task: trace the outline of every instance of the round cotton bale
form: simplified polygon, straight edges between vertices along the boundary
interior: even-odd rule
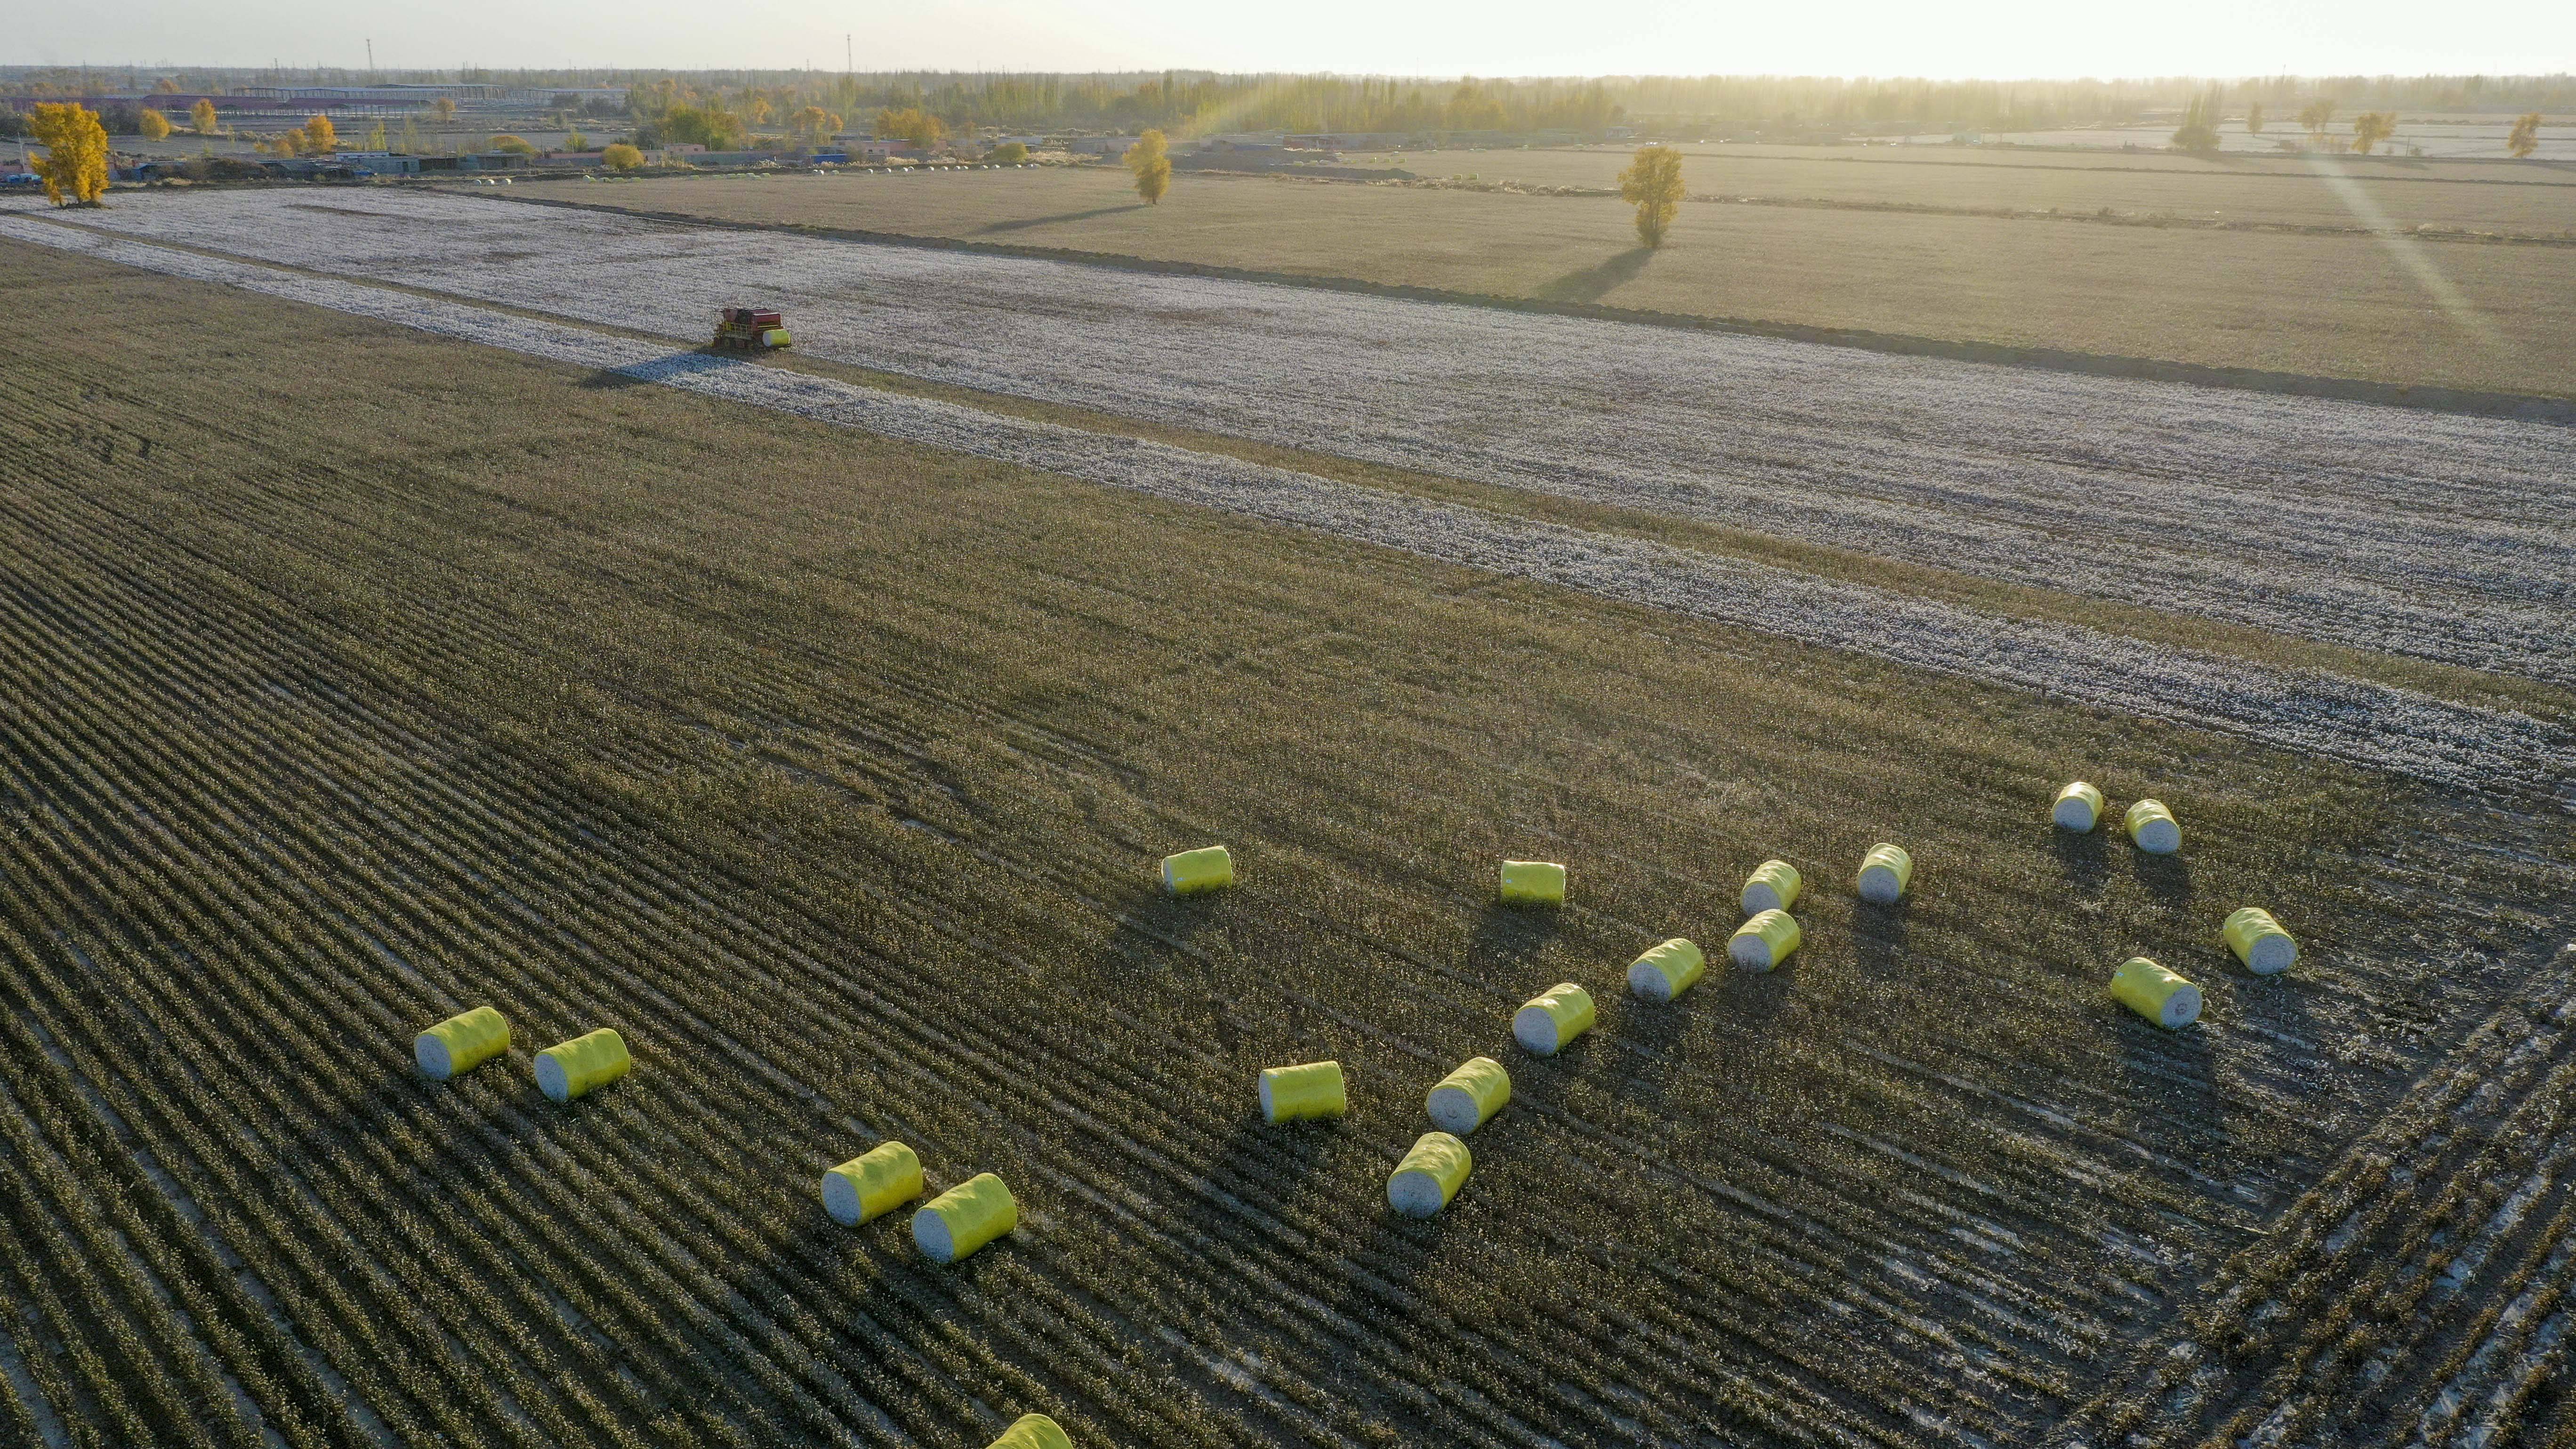
[[[1448,1132],[1434,1131],[1420,1136],[1387,1181],[1388,1204],[1398,1213],[1415,1218],[1429,1218],[1444,1209],[1453,1199],[1472,1170],[1472,1155],[1464,1142]]]
[[[1017,1226],[1017,1203],[1001,1178],[987,1171],[943,1192],[913,1215],[912,1229],[917,1248],[933,1262],[945,1265],[960,1261]]]
[[[2182,835],[2176,818],[2161,801],[2141,800],[2130,806],[2125,818],[2127,832],[2138,848],[2148,853],[2162,855],[2176,853],[2182,845]]]
[[[829,1216],[846,1227],[860,1225],[919,1197],[925,1188],[921,1166],[915,1151],[899,1141],[887,1141],[864,1154],[827,1171],[821,1178],[821,1198]]]
[[[1023,1416],[990,1445],[987,1449],[1073,1449],[1072,1441],[1066,1431],[1053,1419],[1043,1414],[1032,1413]]]
[[[2103,795],[2097,787],[2082,781],[2075,781],[2064,786],[2055,798],[2052,809],[2052,821],[2059,827],[2080,833],[2089,833],[2096,828],[2104,803]]]
[[[1264,1069],[1259,1075],[1259,1096],[1265,1120],[1274,1124],[1293,1120],[1335,1118],[1343,1116],[1348,1108],[1344,1073],[1337,1061],[1327,1061]]]
[[[415,1039],[415,1061],[423,1075],[434,1081],[446,1081],[505,1051],[512,1040],[507,1020],[494,1008],[482,1006],[461,1013],[424,1030]]]
[[[614,1029],[602,1028],[537,1053],[534,1072],[541,1091],[554,1103],[566,1103],[625,1076],[633,1063],[623,1039]]]
[[[1802,875],[1794,866],[1782,860],[1772,859],[1764,862],[1753,871],[1744,884],[1739,899],[1742,912],[1749,916],[1772,910],[1790,910],[1794,905],[1803,887]]]
[[[1427,1111],[1435,1126],[1462,1137],[1472,1133],[1508,1104],[1512,1089],[1506,1069],[1494,1059],[1478,1056],[1461,1065],[1431,1089],[1426,1098]]]
[[[1566,868],[1558,863],[1504,860],[1500,868],[1499,900],[1507,904],[1562,906],[1566,894]]]
[[[2204,1000],[2199,987],[2147,957],[2128,959],[2116,972],[2110,986],[2115,998],[2148,1020],[2167,1029],[2179,1029],[2198,1020]]]
[[[1738,928],[1729,941],[1729,957],[1737,965],[1754,970],[1767,972],[1782,964],[1802,943],[1802,931],[1796,920],[1783,910],[1768,910],[1758,914]]]
[[[2235,955],[2255,974],[2268,976],[2282,973],[2296,963],[2299,954],[2296,942],[2266,909],[2248,906],[2231,913],[2224,922],[2223,938]]]
[[[1866,854],[1857,877],[1857,891],[1864,901],[1881,905],[1894,904],[1904,896],[1910,886],[1912,867],[1910,855],[1904,849],[1891,843],[1882,842],[1874,845]]]
[[[1574,982],[1558,983],[1523,1005],[1513,1017],[1514,1038],[1525,1049],[1539,1056],[1553,1056],[1595,1025],[1596,1009],[1589,992]]]
[[[1643,999],[1668,1004],[1686,991],[1706,972],[1706,958],[1701,948],[1687,939],[1672,938],[1652,948],[1633,961],[1627,971],[1627,980],[1632,993]]]
[[[1229,888],[1235,883],[1234,867],[1229,850],[1222,844],[1182,852],[1164,858],[1161,863],[1161,877],[1167,893],[1178,896]]]

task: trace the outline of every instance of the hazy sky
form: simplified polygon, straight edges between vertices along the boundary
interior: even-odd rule
[[[445,0],[433,5],[373,6],[311,0],[104,0],[86,5],[17,5],[0,24],[0,63],[364,65],[370,35],[380,67],[619,65],[682,68],[840,68],[849,32],[860,69],[1115,69],[1167,67],[1426,75],[1711,74],[1777,73],[1962,77],[2555,72],[2576,70],[2576,5],[2566,0],[2479,0],[2434,15],[2415,0],[2162,0],[2113,5],[2021,0],[1971,4],[1884,0],[1738,5],[1661,0],[1621,3],[1312,0],[1297,5],[1219,0],[909,0],[858,5],[805,0]]]

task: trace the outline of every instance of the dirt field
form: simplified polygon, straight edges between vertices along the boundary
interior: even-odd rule
[[[1764,151],[1728,146],[1686,149],[1685,179],[1692,196],[2024,211],[2047,210],[2094,216],[2108,207],[2117,217],[2335,227],[2428,226],[2576,241],[2576,168],[2334,158],[2331,162],[2181,161],[2182,165],[2111,165],[2055,153],[1973,162],[1948,154],[1912,156],[1885,149]],[[1483,181],[1614,189],[1628,151],[1532,151],[1352,153],[1346,165],[1404,168],[1427,180],[1472,175]]]
[[[2409,384],[2576,397],[2576,247],[2440,243],[2260,232],[2204,232],[2066,222],[1785,207],[1687,206],[1663,251],[1637,249],[1626,207],[1614,199],[1591,200],[1183,174],[1162,207],[1138,205],[1115,169],[696,179],[540,188],[542,194],[644,210],[976,240],[1468,292],[1592,302],[1649,310]]]
[[[44,354],[0,358],[0,699],[0,1001],[21,1072],[0,1088],[6,1410],[35,1442],[354,1443],[981,1443],[1023,1409],[1056,1413],[1084,1444],[1733,1441],[1898,1445],[2028,1442],[2156,1353],[2192,1287],[2262,1236],[2563,940],[2567,826],[2207,733],[2141,723],[1732,628],[285,303],[0,242],[0,297],[99,319]],[[815,1173],[884,1135],[915,1143],[938,1186],[990,1168],[1022,1192],[1023,1230],[956,1271],[925,1267],[892,1223],[840,1230],[814,1204]],[[1614,985],[1634,952],[1667,934],[1723,935],[1742,870],[1773,853],[1810,865],[1809,949],[1774,976],[1720,973],[1670,1009],[1627,1004]],[[1388,1217],[1381,1188],[1431,1079],[1476,1051],[1504,1056],[1517,1085],[1456,1208],[1429,1224]],[[2194,846],[2164,862],[2045,825],[2047,792],[2074,773],[2178,804]],[[566,1112],[528,1090],[527,1049],[605,1023],[636,1043],[636,1075]],[[1252,1121],[1254,1069],[1329,1054],[1352,1070],[1354,1118],[1291,1134]],[[412,1030],[482,1000],[519,1028],[510,1058],[439,1089],[406,1068]],[[2107,968],[2135,950],[2184,964],[2212,994],[2198,1032],[2161,1035],[2104,999]],[[1511,1052],[1502,1022],[1532,990],[1571,977],[1599,990],[1604,1026],[1554,1063]],[[2213,948],[2213,921],[2250,897],[2298,923],[2311,959],[2290,977],[2256,982]],[[1508,853],[1573,861],[1575,905],[1543,920],[1490,906],[1491,862]],[[1236,847],[1244,888],[1179,906],[1149,888],[1156,855],[1213,838]],[[1916,848],[1919,893],[1892,912],[1856,906],[1838,879],[1880,837]]]

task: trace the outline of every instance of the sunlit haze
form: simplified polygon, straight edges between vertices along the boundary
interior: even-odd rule
[[[1330,0],[1293,7],[1212,5],[1171,0],[927,0],[903,6],[837,6],[790,0],[722,4],[583,0],[534,6],[475,0],[433,6],[357,7],[274,0],[216,6],[186,0],[25,8],[0,26],[0,64],[176,64],[365,67],[411,69],[613,66],[676,68],[1055,70],[1186,68],[1430,75],[1723,74],[1905,75],[1935,78],[2305,74],[2550,73],[2576,69],[2576,8],[2556,0],[2502,0],[2439,16],[2397,0],[2174,0],[2151,6],[2077,6],[2017,0],[1974,8],[1879,0],[1830,5],[1722,6],[1672,0],[1604,7],[1527,3],[1389,5]]]

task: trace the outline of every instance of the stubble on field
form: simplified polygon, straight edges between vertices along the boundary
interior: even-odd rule
[[[7,1283],[82,1351],[42,1360],[47,1395],[141,1425],[190,1402],[199,1342],[272,1415],[343,1413],[295,1345],[307,1344],[404,1438],[579,1443],[816,1435],[879,1410],[916,1438],[965,1442],[984,1408],[1049,1407],[1120,1443],[1435,1438],[1465,1422],[1598,1444],[1720,1423],[1785,1439],[1925,1437],[1926,1418],[2016,1438],[2075,1402],[2217,1257],[2251,1238],[2492,1001],[2538,940],[2569,853],[2564,828],[2204,734],[2108,718],[2017,695],[208,288],[8,248],[0,295],[42,294],[101,323],[6,364],[5,673],[13,775],[1,987],[37,1070],[1,1128],[70,1164],[14,1203]],[[992,1167],[1024,1187],[1029,1228],[961,1273],[927,1271],[882,1230],[828,1230],[812,1176],[854,1149],[854,1123],[916,1142],[940,1182]],[[408,1031],[461,1002],[508,1003],[534,1045],[613,1021],[639,1044],[638,1075],[570,1114],[532,1108],[519,1055],[438,1093],[405,1078]],[[1667,933],[1722,939],[1742,872],[1770,853],[1811,865],[1810,948],[1776,976],[1719,975],[1665,1011],[1619,1000],[1618,969]],[[1520,1087],[1451,1215],[1399,1225],[1376,1205],[1427,1083],[1465,1054],[1504,1051]],[[2075,773],[2186,807],[2194,852],[2166,863],[2046,826],[2047,791]],[[1328,1055],[1350,1065],[1361,1111],[1343,1126],[1281,1136],[1248,1121],[1255,1068]],[[2187,966],[2212,989],[2210,1029],[2166,1038],[2110,1007],[2100,980],[2131,950]],[[2250,982],[2214,950],[2211,923],[2242,896],[2301,922],[2315,966],[2290,980]],[[1603,997],[1602,1030],[1555,1064],[1503,1050],[1509,1008],[1569,976]],[[1508,853],[1572,861],[1576,908],[1540,920],[1488,906],[1491,862]],[[1245,889],[1181,905],[1150,890],[1153,857],[1214,838],[1238,848]],[[1838,878],[1879,837],[1916,849],[1919,897],[1889,914],[1855,906]],[[269,1287],[292,1338],[172,1207],[173,1191],[225,1207],[224,1240]],[[463,1279],[481,1294],[446,1332],[416,1301]],[[78,1266],[134,1257],[175,1289]]]

